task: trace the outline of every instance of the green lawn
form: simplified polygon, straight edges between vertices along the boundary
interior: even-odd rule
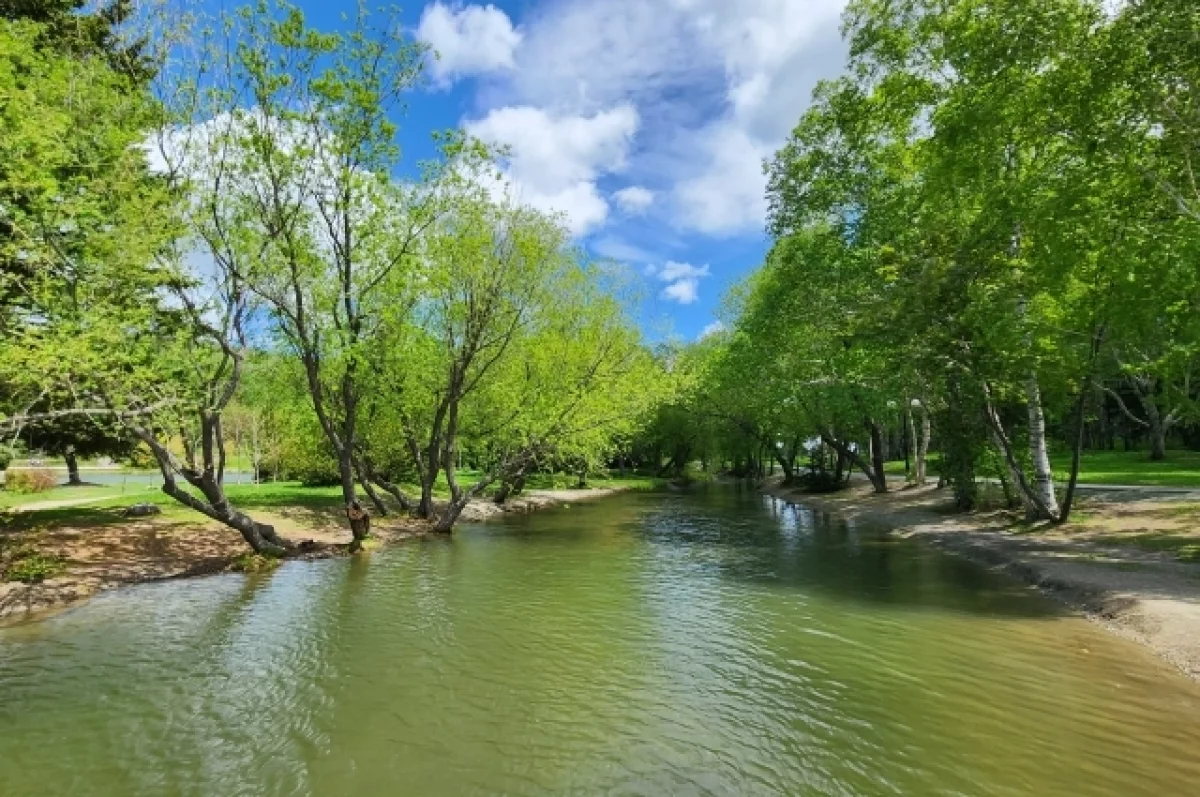
[[[1200,487],[1200,452],[1174,450],[1168,452],[1166,461],[1152,462],[1145,451],[1086,451],[1082,453],[1079,481],[1085,484],[1140,485],[1146,486]],[[1069,453],[1052,455],[1052,466],[1057,477],[1063,480],[1069,475],[1071,460]],[[889,475],[904,475],[904,462],[886,462],[885,469]],[[936,456],[931,456],[928,471],[936,475]]]
[[[1200,452],[1175,450],[1167,452],[1167,460],[1160,462],[1151,462],[1146,452],[1133,451],[1129,452],[1109,451],[1084,452],[1081,461],[1079,480],[1083,483],[1191,487],[1200,487]],[[1052,457],[1052,464],[1057,474],[1069,475],[1071,457],[1067,454]]]
[[[123,494],[118,487],[83,486],[70,488],[62,487],[36,494],[16,494],[0,490],[0,512],[26,504],[92,498],[87,504],[23,512],[0,517],[0,523],[10,530],[24,530],[74,524],[92,526],[125,522],[115,510],[139,503],[155,503],[162,511],[161,518],[174,521],[198,520],[198,515],[162,493],[158,487],[127,487]],[[226,494],[235,506],[247,512],[288,508],[337,509],[342,505],[340,486],[308,487],[295,481],[252,485],[227,485]],[[590,488],[623,487],[627,489],[651,490],[662,486],[664,480],[648,477],[605,478],[593,476],[589,483]],[[565,489],[575,487],[576,477],[563,475],[538,475],[527,484],[528,489]],[[435,486],[435,497],[448,498],[449,491],[443,475]],[[461,471],[458,475],[464,485],[469,484],[478,474],[474,471]],[[419,488],[414,485],[401,485],[412,498],[419,497]],[[390,496],[380,493],[385,501],[391,502]]]

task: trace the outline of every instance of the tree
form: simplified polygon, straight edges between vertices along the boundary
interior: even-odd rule
[[[415,246],[442,206],[432,179],[417,185],[394,181],[390,175],[399,158],[392,118],[404,92],[417,82],[425,50],[409,40],[394,13],[377,17],[360,5],[348,33],[322,33],[308,26],[301,11],[288,3],[262,1],[224,21],[235,46],[215,55],[213,84],[184,83],[186,125],[162,137],[163,157],[191,177],[199,190],[196,202],[202,236],[209,242],[217,265],[262,302],[284,344],[302,365],[313,410],[337,460],[353,551],[359,549],[369,532],[370,517],[357,496],[360,405],[367,351],[376,346],[385,303],[384,285],[398,283],[400,270],[415,274]]]

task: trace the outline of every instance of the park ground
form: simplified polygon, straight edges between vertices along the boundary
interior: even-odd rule
[[[135,583],[236,570],[259,570],[275,564],[251,555],[238,532],[206,519],[165,497],[154,486],[85,485],[20,496],[0,490],[0,571],[0,622],[37,618],[54,609],[76,603],[104,590]],[[339,487],[308,487],[295,483],[228,485],[227,492],[234,505],[296,542],[312,542],[306,548],[308,558],[342,555],[349,540]],[[463,514],[466,522],[483,521],[500,514],[530,511],[603,497],[618,491],[655,488],[657,480],[645,478],[595,478],[586,489],[571,489],[575,479],[544,477],[502,508],[487,500],[474,501]],[[385,517],[375,516],[372,529],[376,546],[426,534],[427,526],[396,511]],[[130,506],[151,502],[162,511],[152,517],[130,518],[124,513]],[[445,499],[445,484],[435,494]]]

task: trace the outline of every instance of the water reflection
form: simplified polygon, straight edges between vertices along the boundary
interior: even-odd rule
[[[1063,614],[1028,591],[969,565],[856,525],[746,492],[715,490],[691,495],[633,496],[465,531],[451,540],[427,540],[350,561],[289,564],[267,578],[232,576],[146,586],[111,595],[44,623],[0,631],[0,794],[360,795],[423,794],[1183,794],[1200,775],[1190,753],[1200,739],[1200,695],[1142,651]]]

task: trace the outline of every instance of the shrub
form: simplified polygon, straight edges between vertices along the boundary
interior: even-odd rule
[[[12,452],[6,447],[0,447],[0,471],[5,471],[11,463],[12,459]]]
[[[65,570],[66,565],[61,557],[26,551],[20,551],[17,556],[7,567],[5,571],[5,580],[22,582],[28,584],[37,583],[59,574]]]
[[[231,571],[254,574],[271,572],[281,564],[281,558],[249,552],[235,557],[230,566]]]
[[[57,486],[58,480],[54,471],[46,468],[14,470],[6,473],[5,487],[8,491],[21,494],[29,494],[47,491]]]

